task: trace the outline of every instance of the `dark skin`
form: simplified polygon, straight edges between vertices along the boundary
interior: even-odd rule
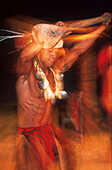
[[[53,67],[55,72],[63,72],[63,73],[72,66],[79,56],[80,55],[86,51],[94,42],[99,35],[100,34],[106,29],[107,25],[101,25],[101,26],[97,28],[94,32],[90,33],[88,37],[84,38],[84,40],[80,40],[82,41],[75,45],[74,45],[72,49],[66,52],[64,56],[60,58],[57,56],[57,52],[59,49],[52,48],[50,49],[45,49],[43,48],[43,44],[39,44],[39,43],[34,41],[31,43],[26,47],[25,47],[17,61],[17,69],[18,79],[16,84],[16,88],[18,103],[18,126],[21,127],[30,127],[41,126],[47,124],[51,122],[51,114],[52,111],[51,100],[45,101],[44,96],[40,97],[40,90],[38,86],[38,81],[35,77],[35,74],[32,63],[34,57],[37,56],[40,64],[41,69],[46,73],[46,77],[47,77],[50,84],[52,90],[54,90],[53,88],[55,83],[54,80],[53,76],[49,68]]]

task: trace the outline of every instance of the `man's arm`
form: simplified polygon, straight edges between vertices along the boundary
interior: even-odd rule
[[[18,75],[23,75],[21,74],[28,75],[30,73],[32,66],[32,59],[41,51],[42,47],[43,46],[38,43],[34,41],[33,42],[29,44],[29,45],[25,47],[23,51],[21,53],[19,57],[18,57],[16,70]]]
[[[56,67],[58,67],[61,72],[64,72],[68,70],[78,58],[78,57],[86,51],[94,42],[102,32],[106,29],[107,25],[102,25],[99,27],[94,31],[88,34],[82,35],[80,38],[81,41],[73,46],[72,49],[67,52],[66,52],[65,56],[61,59],[60,58],[61,62],[60,62],[56,63],[59,65],[58,66],[56,64]]]
[[[107,12],[102,15],[98,17],[87,19],[76,21],[71,21],[63,22],[66,24],[70,27],[86,27],[95,25],[105,22],[110,22],[112,18],[112,14]]]

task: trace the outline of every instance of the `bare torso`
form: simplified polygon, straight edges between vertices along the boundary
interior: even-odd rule
[[[50,123],[51,119],[51,102],[50,100],[46,102],[43,96],[41,98],[40,94],[40,90],[38,86],[38,81],[35,77],[33,69],[32,70],[28,78],[28,79],[25,80],[25,76],[24,75],[20,76],[18,80],[17,79],[16,88],[18,103],[18,108],[17,112],[18,116],[18,126],[21,127],[32,127],[41,126]]]

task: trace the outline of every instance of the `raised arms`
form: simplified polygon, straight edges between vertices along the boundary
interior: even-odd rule
[[[111,19],[111,14],[107,13],[104,14],[104,15],[92,19],[84,20],[74,23],[67,23],[67,27],[65,21],[64,25],[61,21],[54,25],[52,24],[38,24],[33,27],[32,32],[33,42],[31,43],[26,47],[25,47],[20,56],[18,59],[17,70],[18,74],[26,74],[30,73],[31,67],[31,62],[33,58],[34,57],[40,52],[42,48],[48,49],[51,48],[51,49],[57,44],[60,39],[65,37],[65,35],[69,35],[71,33],[81,28],[79,27],[84,27],[88,26],[93,25],[104,22],[105,24],[98,27],[95,28],[97,29],[93,29],[92,32],[89,33],[84,35],[81,35],[80,34],[78,43],[76,43],[70,51],[66,52],[66,56],[61,61],[59,64],[59,67],[63,73],[68,67],[69,69],[78,57],[81,54],[87,50],[94,42],[97,38],[106,28]],[[67,67],[66,68],[66,69],[63,68]],[[75,38],[74,41],[75,43]]]

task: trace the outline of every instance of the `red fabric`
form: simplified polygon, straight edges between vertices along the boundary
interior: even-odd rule
[[[58,152],[53,136],[51,128],[51,126],[50,124],[43,126],[36,127],[26,128],[24,128],[18,127],[17,132],[19,134],[21,134],[29,138],[26,139],[28,139],[30,143],[32,143],[35,147],[35,140],[39,140],[42,143],[44,148],[45,148],[45,150],[49,157],[53,162],[56,162],[58,158],[59,160]]]
[[[99,53],[98,56],[97,62],[98,74],[104,74],[104,73],[106,70],[110,62],[111,65],[112,50],[112,46],[110,45],[108,46],[104,46]]]

